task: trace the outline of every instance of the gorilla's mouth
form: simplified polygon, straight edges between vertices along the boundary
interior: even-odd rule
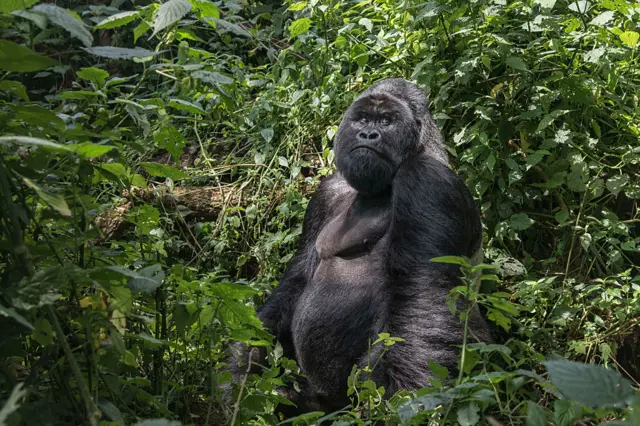
[[[352,153],[359,149],[363,149],[371,151],[382,157],[386,158],[386,156],[379,148],[369,145],[361,144],[357,144],[359,145],[354,146],[351,150]]]

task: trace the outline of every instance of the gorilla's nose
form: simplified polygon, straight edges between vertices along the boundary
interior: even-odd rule
[[[380,137],[380,133],[376,130],[372,130],[368,131],[362,131],[358,134],[358,138],[362,141],[372,141],[376,140]]]

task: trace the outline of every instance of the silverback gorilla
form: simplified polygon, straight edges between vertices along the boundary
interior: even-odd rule
[[[300,247],[276,289],[258,314],[265,327],[271,331],[282,345],[286,356],[296,360],[307,379],[298,392],[288,389],[285,395],[297,405],[298,413],[310,410],[332,411],[348,404],[347,379],[354,365],[374,364],[382,351],[378,344],[370,350],[370,345],[383,331],[405,340],[390,347],[374,369],[371,378],[390,395],[402,388],[413,390],[428,384],[430,359],[456,371],[463,330],[462,322],[448,311],[445,300],[450,289],[461,284],[457,265],[430,262],[431,258],[448,255],[474,257],[481,248],[481,224],[478,210],[467,187],[448,166],[448,158],[439,132],[429,113],[425,95],[416,85],[401,79],[387,79],[376,84],[361,94],[346,111],[335,138],[337,172],[322,181],[307,208]],[[483,340],[488,338],[488,328],[477,311],[471,320],[474,335]],[[245,372],[246,366],[238,366],[237,358],[232,368],[236,377]]]

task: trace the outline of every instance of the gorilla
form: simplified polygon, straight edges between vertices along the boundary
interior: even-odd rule
[[[414,390],[429,384],[429,360],[457,371],[458,345],[462,343],[463,325],[448,309],[445,300],[450,289],[461,284],[458,265],[430,262],[433,257],[449,255],[475,257],[481,252],[482,233],[479,212],[467,187],[448,166],[448,157],[439,132],[429,112],[425,95],[416,85],[401,79],[385,79],[364,91],[346,111],[335,138],[336,172],[323,180],[308,204],[299,248],[279,284],[258,313],[263,325],[273,333],[284,349],[284,356],[296,360],[306,378],[300,385],[300,393],[288,388],[284,394],[298,406],[296,414],[312,410],[333,411],[348,405],[347,380],[353,366],[377,365],[369,377],[389,395],[401,389]],[[474,336],[488,341],[489,331],[479,311],[475,309],[470,319]],[[405,340],[390,347],[381,359],[382,345],[370,346],[383,331]],[[234,377],[246,373],[246,350],[244,366],[237,355],[232,365]],[[257,365],[262,355],[252,350],[252,358]]]

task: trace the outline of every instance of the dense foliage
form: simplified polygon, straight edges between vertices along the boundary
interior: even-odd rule
[[[333,169],[331,142],[344,109],[359,91],[383,77],[400,76],[419,82],[429,94],[434,116],[442,129],[456,169],[469,185],[483,213],[486,263],[499,267],[495,293],[476,293],[471,268],[463,265],[467,286],[451,293],[483,305],[501,344],[465,344],[461,376],[448,378],[446,370],[434,364],[432,385],[416,393],[402,392],[392,397],[354,371],[349,382],[354,405],[324,418],[335,424],[370,424],[374,418],[392,424],[594,424],[613,420],[640,425],[640,329],[640,54],[640,8],[637,2],[621,0],[336,1],[316,0],[282,4],[273,1],[145,0],[1,0],[0,5],[0,360],[0,424],[276,424],[277,385],[299,373],[263,329],[254,312],[277,282],[296,247],[306,203],[318,180]],[[262,375],[251,375],[235,390],[233,407],[224,416],[220,385],[228,381],[225,352],[235,339],[269,347],[269,366]],[[295,419],[298,424],[316,424],[322,413]],[[378,344],[394,344],[393,336],[383,336]]]

